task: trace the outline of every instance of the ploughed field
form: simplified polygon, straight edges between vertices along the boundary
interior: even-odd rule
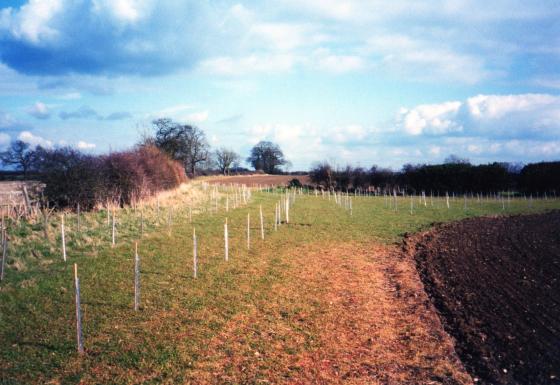
[[[205,181],[212,184],[244,184],[251,187],[262,186],[287,186],[291,180],[298,179],[302,185],[310,184],[310,180],[308,175],[279,175],[257,174],[252,175],[221,176],[219,176],[206,178]]]
[[[553,211],[545,214],[488,218],[473,218],[443,226],[413,238],[419,242],[413,246],[416,262],[426,289],[440,314],[446,329],[456,340],[456,350],[473,378],[477,378],[484,383],[501,384],[539,384],[558,383],[560,376],[560,211]]]

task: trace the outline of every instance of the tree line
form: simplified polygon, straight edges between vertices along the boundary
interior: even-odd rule
[[[0,162],[4,165],[21,172],[25,179],[32,178],[44,182],[46,186],[44,192],[46,203],[60,207],[79,206],[84,209],[107,204],[108,200],[114,204],[130,204],[163,190],[176,187],[187,180],[187,175],[193,177],[201,173],[219,173],[227,175],[232,171],[248,170],[240,167],[241,156],[231,149],[221,148],[211,151],[206,138],[204,131],[194,126],[177,123],[167,118],[152,121],[152,132],[141,139],[132,149],[101,155],[89,155],[71,147],[49,148],[38,146],[34,147],[20,140],[13,141],[7,150],[0,154]],[[263,141],[256,144],[246,160],[254,169],[273,174],[281,172],[280,167],[289,163],[278,145],[267,141]]]
[[[50,203],[62,207],[80,204],[84,209],[102,204],[108,200],[127,204],[154,194],[158,191],[175,187],[187,179],[200,174],[241,172],[249,171],[241,166],[242,156],[226,147],[211,150],[203,130],[195,126],[175,122],[167,118],[153,120],[151,133],[147,134],[130,150],[101,155],[88,155],[70,147],[55,148],[33,147],[22,141],[13,141],[7,151],[0,153],[1,163],[21,171],[26,178],[31,176],[46,183],[45,197]],[[316,163],[310,170],[310,180],[323,188],[346,191],[355,189],[384,191],[403,190],[413,193],[424,191],[438,194],[476,192],[517,191],[527,193],[555,193],[560,190],[560,162],[542,162],[522,166],[506,163],[494,163],[473,165],[467,160],[452,156],[441,164],[431,165],[421,164],[415,165],[407,164],[399,171],[373,166],[368,169],[348,166],[344,168],[334,167],[327,162]],[[282,167],[290,164],[277,144],[267,141],[262,141],[253,146],[245,161],[255,170],[271,174],[282,173]]]
[[[231,171],[244,171],[241,165],[242,156],[230,149],[224,147],[211,151],[210,147],[203,130],[195,126],[175,122],[167,117],[152,121],[154,134],[143,138],[142,143],[154,145],[166,153],[173,159],[182,163],[189,176],[194,176],[198,173],[214,173],[218,172],[225,175],[229,175]],[[250,154],[246,160],[255,170],[271,174],[281,173],[281,166],[289,164],[280,148],[277,144],[267,141],[261,141],[252,148]]]
[[[328,162],[318,162],[310,170],[310,181],[327,189],[343,190],[372,190],[389,192],[394,190],[405,191],[413,194],[417,194],[423,191],[441,195],[447,192],[464,193],[492,193],[500,191],[514,191],[530,194],[555,194],[560,191],[560,162],[544,162],[529,164],[522,167],[514,164],[496,162],[487,164],[473,165],[467,160],[451,156],[443,164],[429,165],[423,164],[415,165],[407,164],[399,171],[373,166],[368,169],[348,166],[343,168],[335,168]]]

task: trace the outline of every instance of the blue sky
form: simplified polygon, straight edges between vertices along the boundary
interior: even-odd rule
[[[151,128],[150,122],[156,117],[168,117],[203,128],[212,147],[230,147],[246,157],[253,144],[264,139],[278,142],[295,169],[306,169],[314,161],[328,160],[341,165],[400,167],[404,163],[437,163],[453,153],[477,163],[495,161],[525,162],[560,159],[560,3],[556,0],[533,2],[510,0],[391,1],[371,0],[283,0],[238,2],[171,0],[35,0],[0,2],[0,149],[15,139],[48,146],[71,145],[95,154],[129,147]]]

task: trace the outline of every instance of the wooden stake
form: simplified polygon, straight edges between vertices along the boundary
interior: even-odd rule
[[[115,210],[113,207],[112,220],[112,247],[114,247],[116,243],[116,233],[115,216]]]
[[[135,242],[135,254],[134,258],[135,262],[134,269],[134,310],[137,311],[139,310],[140,302],[140,258],[138,252],[138,244],[139,243]]]
[[[79,354],[83,354],[84,350],[82,332],[82,325],[80,303],[80,285],[77,270],[77,264],[74,264],[74,272],[75,294],[75,302],[76,324],[77,350]]]
[[[289,214],[290,204],[288,196],[286,199],[286,213],[285,211],[286,222],[288,225],[289,221]]]
[[[197,245],[197,241],[196,232],[194,228],[193,229],[193,278],[197,279],[197,275],[198,267],[197,269],[198,262]]]
[[[263,216],[262,205],[259,206],[260,214],[260,221],[261,235],[261,239],[263,240],[265,239],[264,228],[264,223]]]
[[[277,231],[278,229],[279,216],[278,213],[278,203],[276,203],[275,208],[275,215],[274,230]]]
[[[1,282],[4,278],[5,270],[5,265],[7,257],[8,245],[8,239],[6,230],[3,226],[2,231],[2,260],[0,264],[0,280]]]
[[[224,226],[224,239],[225,257],[225,261],[228,261],[229,259],[229,247],[228,230],[227,217]]]
[[[247,238],[247,248],[249,251],[250,247],[250,215],[248,212],[247,217],[247,234],[246,232]]]
[[[140,235],[142,237],[144,233],[144,216],[143,205],[141,208],[141,218]]]
[[[61,237],[62,249],[63,259],[66,263],[67,259],[66,251],[65,236],[65,231],[64,218],[64,214],[62,214],[61,217]]]
[[[81,218],[80,205],[78,202],[77,207],[77,232],[80,233],[81,227]]]

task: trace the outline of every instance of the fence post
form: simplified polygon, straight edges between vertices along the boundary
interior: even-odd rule
[[[82,332],[82,325],[80,303],[80,285],[78,276],[77,271],[77,265],[75,262],[74,267],[74,272],[75,294],[75,305],[76,321],[76,325],[77,347],[78,353],[83,354],[84,350]]]

